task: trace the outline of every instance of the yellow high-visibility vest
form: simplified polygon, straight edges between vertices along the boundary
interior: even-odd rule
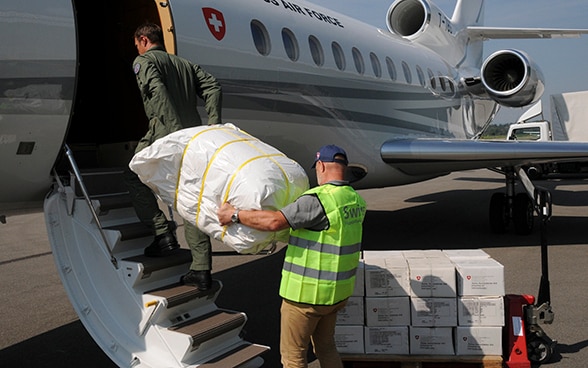
[[[349,297],[353,293],[356,272],[360,256],[362,233],[362,225],[366,210],[366,203],[363,199],[352,187],[345,185],[341,186],[330,184],[325,184],[309,190],[303,194],[316,194],[323,206],[330,225],[328,229],[321,231],[315,231],[303,228],[291,231],[285,257],[280,288],[280,296],[291,301],[302,303],[318,305],[333,305]]]

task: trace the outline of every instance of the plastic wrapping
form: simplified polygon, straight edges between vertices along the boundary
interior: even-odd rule
[[[238,209],[254,209],[277,210],[296,200],[309,186],[308,176],[300,165],[273,147],[248,134],[231,124],[221,124],[183,129],[158,140],[135,155],[129,165],[142,181],[161,197],[163,201],[174,208],[184,220],[196,225],[204,232],[241,253],[257,253],[276,241],[287,242],[289,229],[276,232],[259,231],[240,224],[233,224],[223,227],[218,221],[217,210],[222,203],[228,202]]]

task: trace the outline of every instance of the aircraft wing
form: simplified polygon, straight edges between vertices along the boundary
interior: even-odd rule
[[[588,34],[588,29],[558,29],[536,28],[513,28],[495,27],[469,26],[466,29],[469,36],[474,39],[481,39],[485,40],[490,39],[538,39],[561,38],[577,38],[584,34]]]
[[[474,169],[526,165],[551,162],[588,161],[588,142],[556,142],[477,140],[427,139],[394,139],[386,142],[382,145],[381,154],[383,161],[400,170],[410,175],[421,175],[445,173]]]

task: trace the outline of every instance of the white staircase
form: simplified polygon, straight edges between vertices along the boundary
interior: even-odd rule
[[[215,303],[223,285],[215,279],[210,290],[202,291],[195,287],[179,284],[179,278],[189,270],[191,255],[189,249],[181,249],[168,257],[152,258],[143,256],[143,250],[153,239],[151,232],[138,221],[122,180],[123,169],[82,173],[74,165],[70,178],[56,177],[55,189],[46,198],[44,207],[49,237],[58,271],[70,300],[83,324],[95,341],[119,367],[150,367],[154,368],[183,367],[229,368],[234,367],[259,367],[264,363],[260,355],[270,348],[244,341],[242,330],[248,317],[243,313],[219,308]],[[82,187],[76,175],[82,178]]]

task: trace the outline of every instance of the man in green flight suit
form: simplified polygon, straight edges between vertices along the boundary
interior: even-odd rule
[[[148,132],[140,140],[135,152],[138,152],[152,144],[155,140],[181,129],[201,125],[201,121],[197,108],[197,97],[203,98],[208,116],[208,124],[221,124],[222,89],[217,80],[199,66],[187,60],[165,52],[162,29],[157,25],[149,22],[138,27],[134,34],[134,42],[139,54],[134,60],[133,67],[149,124]],[[165,214],[161,211],[153,193],[132,171],[127,170],[126,181],[139,219],[153,230],[156,239],[144,250],[146,256],[155,257],[165,256],[172,253],[180,247]],[[192,254],[192,262],[189,272],[180,279],[182,283],[196,286],[201,290],[209,289],[211,285],[212,252],[210,238],[195,226],[184,220],[185,237]]]

